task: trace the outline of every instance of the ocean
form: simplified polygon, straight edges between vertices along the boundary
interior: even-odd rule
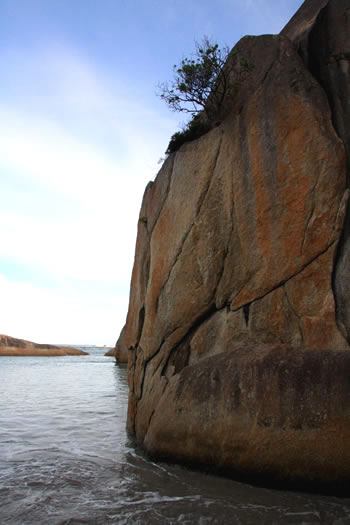
[[[0,524],[7,524],[163,524],[306,524],[350,524],[350,499],[319,495],[261,488],[208,474],[189,470],[184,467],[149,461],[130,441],[125,430],[128,390],[125,366],[116,366],[113,358],[104,356],[105,349],[80,346],[91,353],[87,356],[45,357],[0,357]]]

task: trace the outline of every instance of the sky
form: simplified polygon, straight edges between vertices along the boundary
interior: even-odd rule
[[[172,67],[194,51],[194,40],[200,41],[206,35],[219,44],[233,47],[242,36],[279,32],[303,2],[297,0],[0,0],[0,17],[2,24],[0,35],[0,299],[0,333],[44,343],[114,345],[126,319],[139,211],[146,183],[155,178],[171,135],[180,128],[185,119],[181,114],[171,112],[156,94],[158,83],[172,79]]]

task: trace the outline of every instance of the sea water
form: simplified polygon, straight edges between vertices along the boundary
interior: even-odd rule
[[[125,431],[127,404],[127,380],[125,366],[116,366],[113,358],[103,356],[104,349],[88,348],[89,356],[46,357],[0,357],[0,524],[170,524],[174,523],[193,524],[350,524],[350,499],[324,496],[259,488],[177,466],[152,462],[134,448]]]

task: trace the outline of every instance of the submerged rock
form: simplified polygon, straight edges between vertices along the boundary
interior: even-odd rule
[[[252,65],[233,99],[224,104],[226,115],[220,115],[220,124],[198,140],[184,145],[167,159],[154,182],[147,185],[141,209],[126,326],[121,338],[129,353],[129,395],[128,429],[153,456],[219,467],[231,473],[265,473],[279,479],[325,481],[350,479],[350,453],[345,445],[350,435],[348,373],[350,361],[349,345],[350,313],[348,286],[348,249],[347,177],[349,74],[347,58],[332,60],[334,53],[346,58],[349,41],[350,0],[307,1],[280,35],[242,38],[235,49]],[[321,35],[327,35],[327,44],[318,46]]]
[[[5,335],[0,335],[0,356],[56,356],[79,355],[88,355],[88,353],[78,349],[69,347],[51,345],[49,344],[40,344],[25,340],[15,338]]]

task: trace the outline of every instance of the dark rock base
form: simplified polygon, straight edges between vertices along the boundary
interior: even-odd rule
[[[283,482],[295,488],[316,487],[329,489],[333,486],[337,492],[344,483],[350,486],[350,354],[348,350],[330,351],[320,351],[281,345],[244,347],[209,358],[195,365],[184,368],[182,372],[172,377],[151,418],[143,443],[145,450],[154,457],[190,465],[207,466],[221,473],[262,484]]]

